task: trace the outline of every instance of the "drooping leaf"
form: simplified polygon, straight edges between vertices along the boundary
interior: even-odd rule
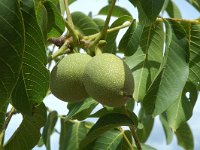
[[[99,32],[99,29],[96,23],[88,16],[81,12],[74,12],[71,14],[73,22],[75,26],[78,31],[85,35],[91,35],[96,33]]]
[[[14,88],[19,77],[22,62],[22,58],[24,49],[24,27],[22,19],[22,15],[20,11],[20,8],[19,1],[3,1],[1,0],[0,3],[0,110],[4,108],[1,107],[3,107],[10,97]]]
[[[124,35],[121,40],[118,47],[119,51],[124,53],[126,56],[130,56],[134,54],[138,48],[139,44],[140,44],[140,40],[144,27],[143,25],[139,24],[137,25],[135,21],[133,21]]]
[[[181,12],[180,11],[177,5],[171,0],[168,2],[168,4],[166,10],[168,14],[171,18],[182,18]]]
[[[200,11],[200,0],[187,0],[187,2],[188,2],[195,8],[199,11]]]
[[[58,115],[56,111],[53,111],[49,113],[46,124],[43,129],[42,138],[43,138],[43,142],[45,145],[47,150],[51,150],[50,139],[50,137],[54,130],[54,128],[56,124],[58,118],[57,114]]]
[[[195,104],[198,97],[198,92],[195,86],[195,85],[190,82],[188,82],[180,95],[174,103],[168,108],[166,112],[167,116],[168,123],[171,128],[175,131],[176,131],[176,129],[188,120],[189,120],[192,115],[193,109]]]
[[[150,24],[155,21],[159,14],[162,9],[163,5],[165,0],[137,0],[137,7],[139,15],[139,22],[142,24]]]
[[[55,4],[54,4],[50,1],[44,1],[43,4],[46,9],[47,13],[47,19],[48,17],[47,24],[47,32],[48,38],[53,37],[57,37],[61,36],[65,29],[65,24],[60,12],[57,8]]]
[[[49,87],[49,73],[45,67],[47,60],[44,43],[43,40],[42,33],[36,19],[34,4],[33,0],[24,0],[22,1],[21,2],[21,7],[24,20],[26,34],[25,35],[26,39],[25,44],[25,49],[23,57],[22,69],[21,72],[20,77],[14,90],[12,96],[12,100],[13,106],[21,112],[25,114],[31,115],[32,113],[32,106],[41,103],[46,95],[47,91]]]
[[[142,143],[145,143],[148,138],[149,137],[152,130],[154,124],[154,120],[151,115],[145,114],[144,110],[145,109],[141,108],[139,114],[138,120],[143,126],[143,128],[141,129],[137,129],[137,134],[139,138]]]
[[[184,149],[189,150],[193,150],[194,148],[194,141],[192,132],[188,124],[186,123],[184,124],[183,124],[177,129],[175,133],[177,138],[178,144],[184,148]]]
[[[91,98],[88,98],[84,100],[84,101],[76,103],[72,103],[70,104],[69,102],[67,106],[69,111],[66,117],[66,119],[70,119],[68,118],[74,119],[83,120],[87,118],[93,110],[98,104],[99,103]]]
[[[164,113],[159,116],[159,117],[162,124],[162,128],[163,127],[166,139],[166,143],[169,144],[172,142],[173,136],[173,132],[169,125],[167,121],[166,114]]]
[[[118,113],[111,113],[104,116],[99,118],[99,119],[93,126],[90,130],[86,137],[81,141],[80,146],[81,149],[85,147],[92,142],[98,137],[102,134],[111,129],[116,128],[114,127],[125,126],[130,126],[134,125],[134,123],[127,115]]]
[[[142,101],[145,95],[148,88],[154,79],[155,76],[160,66],[160,64],[162,60],[163,55],[164,35],[163,27],[162,23],[158,22],[156,22],[150,26],[148,26],[144,27],[143,32],[140,38],[140,44],[136,52],[131,56],[126,58],[125,60],[131,69],[133,73],[135,85],[135,89],[133,94],[133,98],[138,101]],[[134,49],[134,45],[132,48]]]
[[[75,150],[79,149],[79,145],[82,139],[84,139],[92,125],[92,123],[83,121],[84,122],[68,121],[64,121],[62,118],[61,121],[61,129],[59,145],[60,144],[59,150]]]
[[[186,34],[182,26],[178,23],[174,21],[167,21],[165,22],[167,31],[165,59],[159,73],[154,81],[151,85],[147,92],[146,96],[144,98],[143,104],[147,113],[152,114],[153,112],[153,116],[160,114],[164,111],[171,105],[175,102],[178,97],[183,89],[187,80],[189,72],[188,55],[189,51],[188,47],[188,43],[186,39]]]
[[[115,5],[113,9],[112,16],[119,17],[126,15],[128,16],[132,16],[129,12],[129,11],[122,7]],[[110,5],[108,5],[102,8],[101,9],[98,13],[100,15],[107,15],[110,8]]]
[[[120,31],[113,31],[115,32],[108,33],[106,39],[107,44],[103,47],[103,52],[106,53],[116,53],[116,39],[119,32]],[[124,16],[120,17],[116,20],[114,21],[110,27],[111,28],[113,28],[119,26],[123,24],[127,21],[131,21],[133,20],[132,17],[128,16]]]
[[[185,30],[187,33],[187,38],[189,42],[190,55],[190,59],[189,68],[190,66],[189,74],[189,78],[188,80],[196,85],[198,90],[200,90],[200,25],[197,23],[182,23],[183,27],[184,25]]]
[[[44,104],[43,103],[38,106],[34,108],[32,116],[28,116],[24,115],[23,117],[23,121],[22,122],[18,128],[6,144],[4,148],[6,149],[4,150],[17,150],[15,149],[22,150],[26,150],[31,149],[37,144],[39,140],[41,135],[40,132],[40,128],[44,126],[46,122],[47,116],[46,108]]]

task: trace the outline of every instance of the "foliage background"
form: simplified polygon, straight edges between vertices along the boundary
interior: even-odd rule
[[[174,136],[173,141],[170,145],[166,145],[163,130],[161,125],[157,118],[153,129],[149,139],[146,143],[158,149],[163,149],[167,150],[174,149],[180,149],[182,148],[177,146],[177,142],[175,137]],[[80,1],[74,3],[70,7],[71,12],[76,11],[81,11],[87,14],[91,11],[93,14],[97,14],[100,8],[106,5],[107,3],[106,1],[100,0],[87,0],[87,6],[84,1],[85,0],[78,0]],[[199,123],[199,119],[200,111],[196,108],[200,108],[200,99],[199,97],[195,106],[194,110],[194,114],[190,120],[189,119],[189,123],[193,133],[195,142],[195,150],[196,150],[200,149],[200,142],[197,140],[200,139]],[[66,115],[67,113],[66,103],[57,99],[54,96],[50,95],[49,96],[45,98],[44,102],[46,106],[53,110],[57,110],[59,114]],[[194,19],[200,16],[198,12],[184,1],[180,0],[176,0],[175,3],[177,3],[181,11],[183,18],[188,19]],[[8,127],[5,139],[7,140],[12,134],[18,126],[22,120],[22,116],[20,115],[14,115]],[[116,3],[120,6],[122,6],[129,10],[133,16],[133,17],[137,19],[137,14],[136,8],[134,12],[133,10],[133,6],[129,5],[127,1],[126,1],[121,0]],[[52,137],[51,138],[51,145],[52,149],[58,149],[58,145],[59,137],[57,133],[54,133]],[[60,127],[60,123],[58,120],[56,127],[59,131]],[[34,150],[41,149],[45,149],[44,145],[42,148],[35,147]],[[121,35],[122,36],[125,30],[121,30],[119,35]],[[139,106],[139,104],[135,110],[136,114],[137,113]],[[164,17],[167,17],[166,14],[163,14]],[[103,16],[99,16],[104,18],[106,18]]]

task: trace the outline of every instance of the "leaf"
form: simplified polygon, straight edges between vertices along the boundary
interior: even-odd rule
[[[133,141],[132,140],[132,135],[130,131],[129,130],[125,130],[124,132],[123,130],[123,137],[120,143],[117,148],[117,150],[127,150],[132,148],[130,146],[131,145]],[[130,145],[129,144],[130,142]]]
[[[175,102],[178,97],[183,89],[187,80],[189,71],[188,56],[189,49],[188,48],[188,43],[186,39],[186,34],[184,30],[180,24],[174,21],[165,21],[167,33],[166,44],[166,46],[165,59],[159,73],[152,84],[151,85],[147,92],[147,93],[144,98],[143,105],[147,113],[152,114],[153,112],[153,116],[160,114],[164,111],[171,105]]]
[[[41,135],[40,132],[40,128],[44,126],[46,122],[47,116],[46,112],[46,108],[44,104],[43,103],[41,104],[33,110],[33,112],[32,116],[28,116],[24,115],[23,117],[23,121],[22,122],[18,128],[6,144],[5,146],[5,150],[26,150],[31,149],[37,144],[39,140]]]
[[[200,49],[200,25],[196,23],[182,23],[183,27],[184,25],[185,30],[187,33],[187,38],[189,42],[190,55],[190,59],[189,68],[190,66],[189,74],[189,78],[188,80],[196,85],[198,90],[200,90]]]
[[[78,31],[85,35],[91,35],[96,33],[99,32],[99,29],[96,23],[88,16],[81,12],[74,12],[71,14],[73,22],[75,26]]]
[[[170,0],[168,3],[166,10],[168,14],[171,18],[182,18],[181,12],[180,11],[178,7],[174,2]]]
[[[111,129],[116,128],[114,127],[125,126],[131,126],[135,123],[126,115],[117,113],[111,113],[113,114],[108,114],[104,116],[99,118],[99,119],[93,126],[90,130],[86,137],[86,138],[83,139],[80,144],[80,148],[82,149],[92,142],[98,137],[102,134]]]
[[[200,0],[187,0],[188,4],[189,3],[195,8],[199,11],[200,11]]]
[[[0,112],[0,133],[2,130],[2,128],[4,124],[6,116],[6,114],[8,106],[9,103],[7,102],[1,107]]]
[[[139,114],[138,120],[143,126],[143,128],[141,129],[138,128],[137,130],[137,134],[139,138],[141,143],[145,143],[150,135],[151,132],[154,124],[154,120],[151,115],[145,114],[143,107],[142,109],[141,107]]]
[[[143,28],[143,32],[140,38],[140,44],[136,52],[131,56],[126,58],[125,62],[126,61],[133,73],[134,80],[136,89],[134,89],[133,98],[137,101],[143,101],[144,95],[145,97],[146,92],[150,85],[153,81],[157,73],[161,63],[163,55],[164,34],[163,28],[163,24],[159,22],[156,22],[150,26],[147,26]],[[141,28],[143,27],[138,27]],[[138,29],[141,30],[142,30],[142,29]]]
[[[24,27],[22,19],[22,15],[20,11],[19,1],[3,1],[1,0],[0,3],[0,56],[0,107],[0,111],[4,106],[6,102],[10,97],[14,88],[19,77],[21,67],[22,63],[22,59],[24,48]]]
[[[187,82],[185,87],[183,90],[183,91],[174,103],[167,109],[166,114],[167,114],[167,118],[169,125],[174,131],[183,123],[184,123],[191,118],[194,106],[198,97],[198,92],[194,84]]]
[[[116,17],[120,17],[125,15],[128,16],[132,16],[129,12],[129,11],[122,7],[115,5],[112,12],[112,16]],[[108,5],[102,8],[101,9],[98,13],[100,15],[107,15],[111,6],[112,5]]]
[[[177,129],[175,133],[177,138],[178,144],[184,148],[184,149],[189,150],[193,150],[194,148],[194,141],[192,133],[190,128],[188,124],[186,123],[184,124],[183,124]]]
[[[49,73],[47,69],[45,67],[47,60],[42,34],[40,30],[40,28],[37,22],[35,14],[34,4],[32,0],[24,0],[22,1],[21,2],[21,7],[24,20],[25,28],[26,32],[25,36],[26,38],[25,45],[25,49],[23,59],[22,68],[21,72],[20,77],[14,90],[12,96],[12,102],[14,107],[24,114],[32,115],[32,106],[35,105],[40,104],[45,96],[49,87]]]
[[[134,54],[138,48],[140,43],[140,39],[144,28],[144,26],[140,24],[136,24],[136,23],[134,20],[131,25],[130,25],[128,29],[120,41],[118,48],[120,52],[123,52],[126,56],[130,56]]]
[[[43,131],[42,135],[43,141],[47,149],[48,150],[52,149],[51,148],[50,141],[50,137],[54,130],[54,128],[56,124],[58,118],[57,114],[58,115],[56,111],[53,111],[49,113],[46,124],[43,129]]]
[[[167,123],[167,118],[165,113],[164,113],[160,115],[159,116],[160,120],[162,124],[162,128],[163,127],[166,139],[166,143],[169,144],[171,143],[173,138],[173,134],[172,130],[169,126],[168,121]]]
[[[79,149],[79,144],[82,139],[85,138],[85,137],[92,125],[92,123],[83,121],[84,122],[68,121],[64,121],[62,118],[61,120],[61,129],[59,145],[60,145],[59,150],[75,150]]]
[[[120,31],[113,31],[115,32],[108,33],[106,39],[107,44],[103,47],[103,51],[101,52],[106,53],[116,53],[116,39],[119,32]],[[110,27],[111,28],[113,28],[119,26],[123,24],[127,21],[131,21],[133,20],[132,17],[128,16],[124,16],[120,17],[116,20],[114,21]]]
[[[102,30],[104,26],[105,21],[102,19],[98,18],[94,18],[93,20],[97,25],[100,31],[101,30]]]
[[[47,12],[47,16],[48,20],[47,27],[48,38],[55,37],[57,37],[61,36],[65,29],[65,24],[60,12],[57,8],[55,4],[54,4],[50,1],[44,1],[43,4],[45,7]]]
[[[124,132],[116,129],[111,129],[113,130],[109,130],[99,136],[93,144],[92,147],[90,146],[87,148],[84,149],[89,149],[93,148],[91,149],[106,150],[116,150],[120,144],[120,142],[121,142],[123,138]]]
[[[154,22],[158,16],[160,12],[161,11],[165,0],[137,0],[137,7],[139,15],[139,22],[142,24],[150,24]]]
[[[91,98],[88,98],[83,101],[76,103],[68,103],[67,107],[69,111],[66,117],[66,120],[70,118],[70,119],[74,119],[83,120],[87,118],[93,110],[98,104],[98,102],[97,102]]]

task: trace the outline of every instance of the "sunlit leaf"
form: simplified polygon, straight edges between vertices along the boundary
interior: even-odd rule
[[[115,113],[111,113],[113,114],[108,114],[104,116],[99,118],[99,119],[93,126],[90,130],[85,139],[81,141],[80,146],[81,149],[85,147],[90,143],[92,142],[102,134],[107,131],[116,127],[123,126],[130,126],[134,125],[134,123],[127,115],[123,114]]]
[[[186,123],[184,124],[183,124],[177,129],[175,133],[177,138],[178,144],[184,148],[184,149],[189,150],[193,150],[194,148],[194,141],[192,132],[188,124]]]
[[[171,105],[174,103],[182,91],[184,87],[188,77],[189,72],[188,55],[189,52],[188,43],[186,39],[186,34],[182,26],[178,23],[174,21],[170,21],[168,22],[166,21],[167,36],[166,41],[166,45],[165,60],[161,68],[162,69],[154,81],[151,85],[144,99],[143,103],[146,112],[152,114],[153,112],[153,116],[160,114],[164,111]]]
[[[113,9],[112,16],[118,17],[125,16],[123,15],[131,16],[131,15],[128,10],[125,9],[125,8],[115,5]],[[101,9],[98,13],[100,15],[107,15],[109,11],[110,7],[110,5],[108,5],[102,8]]]
[[[163,54],[164,34],[163,28],[163,24],[159,22],[156,22],[150,26],[144,27],[143,30],[142,34],[140,38],[140,42],[139,46],[137,50],[132,56],[128,57],[126,57],[125,61],[126,61],[133,73],[135,85],[134,93],[133,94],[133,98],[137,101],[142,101],[145,95],[148,88],[154,79],[155,76],[160,66],[160,64],[162,60]],[[135,47],[133,43],[132,44],[133,47],[129,47],[135,49]],[[137,27],[140,28],[142,27]],[[143,29],[138,29],[141,30]],[[136,36],[138,35],[137,33]],[[133,42],[135,41],[134,39]]]
[[[199,91],[200,89],[200,24],[196,23],[182,23],[183,27],[184,25],[185,30],[187,33],[187,38],[189,42],[190,55],[190,59],[189,68],[190,66],[189,75],[189,81],[194,83],[197,87]]]
[[[88,98],[84,100],[84,101],[76,103],[71,103],[70,105],[70,102],[67,106],[69,111],[66,117],[66,119],[70,119],[68,118],[74,119],[83,120],[88,117],[93,110],[98,104],[99,103],[91,98]]]
[[[168,14],[171,18],[182,18],[181,12],[180,11],[178,7],[174,2],[170,0],[168,3],[166,10]]]
[[[165,0],[137,0],[137,7],[139,14],[139,22],[143,24],[149,24],[155,21],[159,14],[162,9],[163,5]]]
[[[78,31],[85,35],[91,35],[96,33],[99,32],[99,29],[96,23],[88,16],[81,12],[74,12],[71,14],[73,22],[75,26]]]
[[[92,125],[92,123],[83,121],[84,122],[68,121],[64,121],[62,118],[61,121],[61,129],[59,145],[60,144],[59,150],[75,150],[79,149],[79,145],[82,139],[84,139]]]
[[[49,113],[46,124],[43,129],[42,138],[43,136],[43,142],[45,145],[47,149],[47,150],[51,150],[50,137],[54,130],[54,128],[58,118],[58,115],[56,111],[53,111]]]
[[[26,34],[25,35],[26,39],[25,44],[25,49],[23,57],[22,69],[21,72],[20,77],[14,90],[12,96],[12,102],[14,107],[23,113],[31,115],[32,113],[32,106],[36,104],[40,104],[45,96],[49,87],[49,73],[45,67],[47,60],[44,43],[43,40],[42,33],[36,19],[34,4],[33,0],[25,0],[21,1],[21,7],[24,20]]]
[[[34,108],[32,116],[28,116],[24,115],[23,117],[23,121],[22,122],[18,128],[6,144],[5,146],[5,150],[27,150],[31,149],[37,144],[39,140],[41,135],[40,132],[40,128],[44,126],[46,122],[47,117],[46,108],[44,104],[43,103],[38,106],[39,107]]]
[[[0,110],[4,108],[1,107],[3,107],[10,97],[14,88],[19,77],[21,67],[22,63],[22,59],[24,48],[24,27],[22,19],[22,15],[20,11],[19,1],[3,1],[1,0],[0,3]]]
[[[187,122],[185,121],[189,120],[192,115],[193,109],[195,104],[198,97],[198,92],[194,84],[188,82],[183,90],[183,91],[174,103],[168,108],[166,112],[167,116],[167,119],[170,127],[175,131],[181,124]]]
[[[166,139],[166,143],[169,144],[172,142],[173,136],[173,132],[168,123],[165,112],[163,115],[162,113],[159,117],[162,124],[162,128],[163,127]]]

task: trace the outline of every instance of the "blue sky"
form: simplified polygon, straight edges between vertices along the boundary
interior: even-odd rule
[[[156,120],[153,130],[147,143],[148,144],[158,149],[171,150],[179,150],[183,149],[176,145],[177,144],[176,137],[173,138],[173,142],[169,145],[166,145],[165,136],[161,125],[157,117]],[[76,2],[70,6],[70,8],[71,12],[76,11],[84,11],[87,15],[90,11],[95,15],[98,13],[99,9],[107,4],[107,0],[78,0],[78,2]],[[194,109],[194,115],[189,121],[190,126],[194,135],[195,143],[195,150],[199,150],[200,148],[200,142],[197,140],[200,140],[200,129],[199,124],[200,108],[200,97]],[[46,97],[44,102],[49,108],[53,110],[57,110],[59,114],[67,114],[66,103],[63,102],[55,98],[55,97],[51,95],[47,97]],[[177,3],[179,6],[181,10],[183,18],[188,19],[194,19],[198,17],[200,17],[199,13],[190,6],[183,0],[176,0],[175,3]],[[5,138],[8,139],[19,125],[21,119],[21,115],[14,115],[8,127]],[[119,0],[116,4],[125,7],[133,16],[133,17],[137,19],[137,14],[138,16],[136,9],[127,1],[129,0]],[[57,133],[54,133],[52,137],[51,138],[51,144],[52,150],[57,150],[58,148],[59,137]],[[35,147],[34,150],[45,150],[45,147],[39,148]],[[124,32],[124,30],[119,33],[118,41]],[[60,129],[60,125],[58,122],[55,128]],[[98,17],[104,17],[102,16],[95,16]],[[87,2],[87,5],[84,3]]]

